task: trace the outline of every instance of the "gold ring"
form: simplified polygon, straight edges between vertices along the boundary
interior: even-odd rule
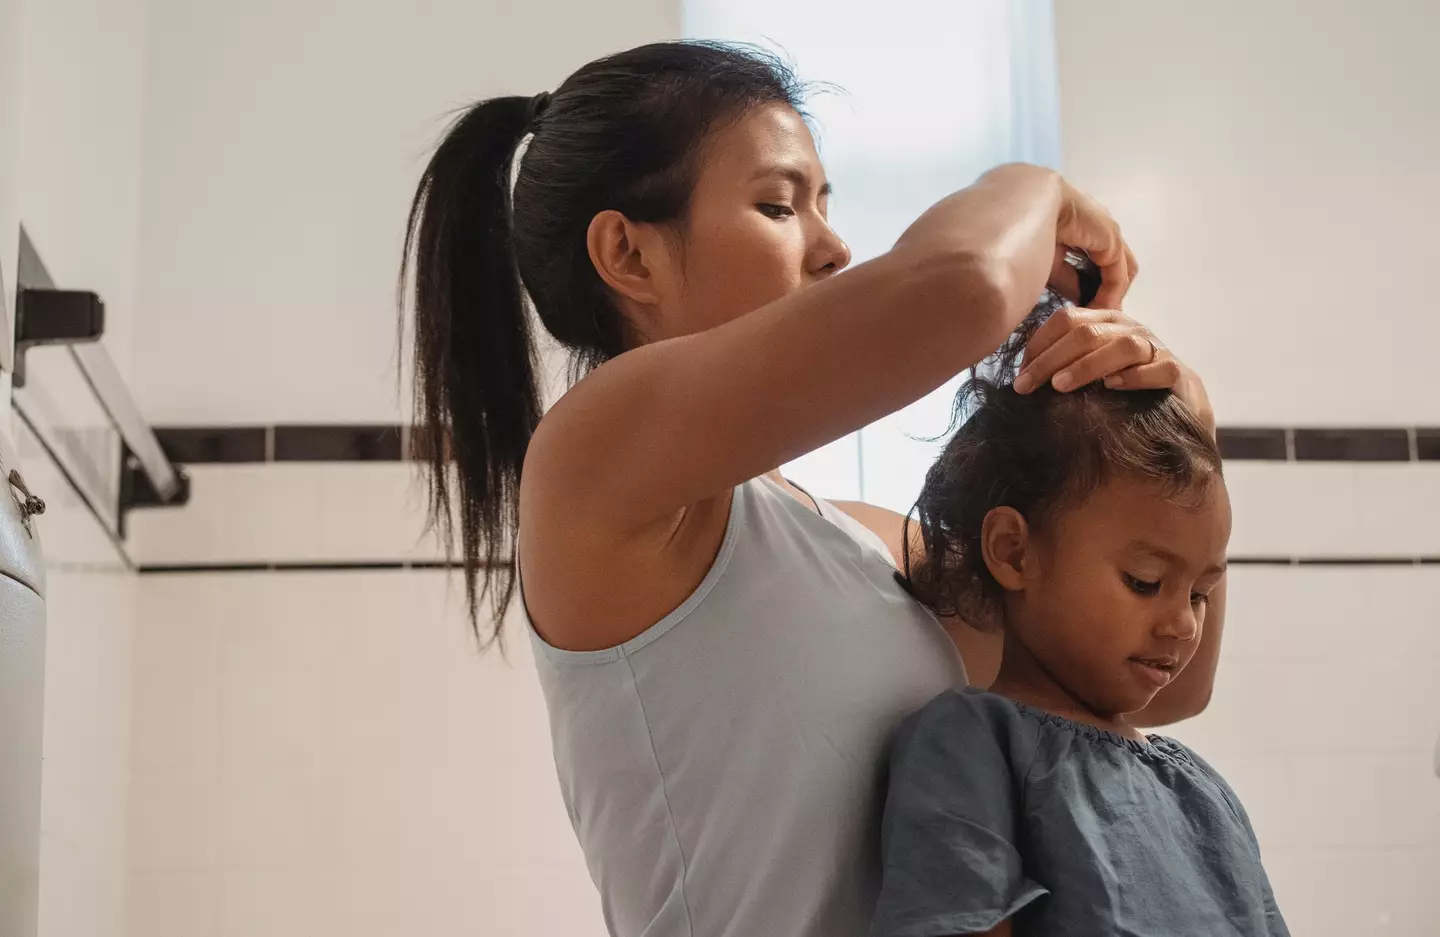
[[[1151,355],[1146,365],[1155,363],[1158,358],[1159,352],[1159,347],[1154,339],[1147,336],[1147,340],[1151,348]]]

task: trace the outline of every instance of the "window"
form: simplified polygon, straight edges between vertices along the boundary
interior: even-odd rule
[[[820,151],[837,192],[831,204],[831,220],[849,243],[857,263],[885,251],[919,213],[994,165],[1017,160],[1058,166],[1058,104],[1051,2],[1036,0],[898,0],[888,3],[835,0],[820,7],[798,0],[683,0],[683,24],[687,36],[755,43],[781,52],[804,78],[838,90],[819,89],[810,100]],[[785,473],[811,490],[833,499],[864,500],[903,512],[909,509],[940,444],[924,441],[945,431],[958,378],[899,412],[789,464]]]

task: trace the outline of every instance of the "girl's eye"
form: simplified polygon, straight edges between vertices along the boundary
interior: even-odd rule
[[[1201,593],[1192,593],[1191,598],[1191,604],[1197,606],[1208,604],[1208,595]]]
[[[757,207],[762,213],[774,219],[779,219],[785,217],[793,216],[795,213],[791,207],[784,205],[769,203],[761,203]]]
[[[1147,596],[1152,596],[1158,594],[1160,589],[1160,582],[1152,582],[1140,579],[1127,573],[1123,575],[1126,584],[1131,590],[1140,595]]]

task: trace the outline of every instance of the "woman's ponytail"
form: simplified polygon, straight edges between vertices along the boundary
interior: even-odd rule
[[[528,445],[541,414],[536,353],[518,274],[511,235],[510,178],[513,157],[534,116],[534,99],[502,96],[470,107],[450,128],[422,175],[409,215],[401,277],[402,290],[413,280],[416,427],[428,442],[418,454],[427,471],[430,518],[450,550],[458,522],[470,619],[485,645],[499,639],[499,621],[517,585],[513,549],[516,536],[520,474]],[[480,636],[478,605],[488,592],[494,609],[488,634]]]
[[[430,443],[420,454],[428,472],[430,518],[451,550],[459,527],[471,622],[485,645],[499,639],[500,622],[518,583],[515,551],[520,473],[542,408],[528,299],[541,326],[572,358],[576,375],[625,353],[627,329],[620,309],[598,274],[587,250],[586,233],[598,211],[617,210],[633,221],[682,229],[704,139],[716,124],[771,102],[799,108],[802,88],[782,62],[756,50],[706,42],[668,42],[642,46],[585,64],[549,94],[486,100],[464,113],[448,131],[423,174],[410,213],[401,288],[413,287],[416,426]],[[517,166],[515,151],[526,134],[533,134]],[[483,624],[478,608],[488,595]]]

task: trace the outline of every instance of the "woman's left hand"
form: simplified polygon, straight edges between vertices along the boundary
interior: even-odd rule
[[[1107,387],[1126,390],[1173,389],[1210,431],[1214,431],[1214,415],[1202,381],[1192,369],[1182,363],[1144,326],[1119,311],[1068,306],[1054,313],[1030,338],[1014,390],[1027,394],[1049,382],[1058,391],[1065,393],[1103,379]]]

